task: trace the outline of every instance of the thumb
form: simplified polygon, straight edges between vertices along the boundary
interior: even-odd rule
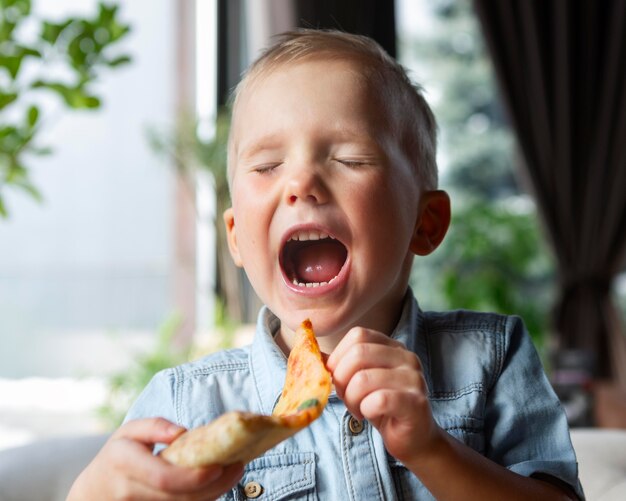
[[[146,418],[131,420],[124,424],[114,433],[112,438],[125,438],[149,445],[157,443],[164,443],[168,444],[185,431],[185,428],[163,418]]]

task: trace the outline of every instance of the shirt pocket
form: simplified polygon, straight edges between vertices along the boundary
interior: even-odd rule
[[[433,415],[439,426],[455,438],[484,456],[485,450],[484,416],[485,402],[485,397],[481,384],[473,384],[453,392],[433,392],[430,398],[430,403]]]
[[[478,452],[483,453],[484,449],[484,437],[482,420],[476,418],[464,416],[436,416],[438,423],[444,430],[455,438]],[[391,475],[393,479],[397,501],[414,500],[436,500],[421,482],[416,475],[407,468],[398,460],[388,454],[388,459]]]
[[[458,440],[482,455],[485,455],[485,448],[484,423],[482,419],[469,416],[461,417],[448,417],[441,419],[439,423],[442,428],[451,435]]]
[[[435,499],[416,476],[409,470],[402,463],[392,456],[388,455],[388,459],[390,470],[394,485],[395,495],[394,500],[400,501],[425,500],[435,500]]]
[[[297,500],[307,501],[316,499],[315,486],[315,453],[309,453],[281,453],[267,454],[255,459],[245,466],[244,474],[238,485],[229,493],[219,499],[226,501],[246,501],[250,499],[261,501]]]

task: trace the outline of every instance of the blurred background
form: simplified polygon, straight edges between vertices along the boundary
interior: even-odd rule
[[[440,251],[416,262],[411,282],[423,309],[469,308],[522,315],[573,425],[626,427],[626,355],[623,318],[626,311],[625,239],[626,231],[625,79],[624,1],[593,7],[594,2],[509,2],[449,0],[341,1],[269,0],[0,0],[0,408],[0,449],[58,436],[108,432],[118,424],[129,404],[155,371],[214,350],[248,342],[259,304],[242,273],[229,262],[219,216],[228,203],[224,149],[228,127],[227,97],[245,69],[275,34],[298,26],[342,29],[372,36],[403,64],[424,91],[439,121],[441,186],[453,195],[453,224]]]

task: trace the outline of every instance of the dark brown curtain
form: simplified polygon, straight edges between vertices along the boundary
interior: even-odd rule
[[[596,377],[617,376],[625,382],[626,356],[623,330],[611,298],[613,279],[623,266],[626,249],[626,0],[475,0],[474,4],[490,49],[506,104],[525,158],[525,166],[558,261],[560,295],[555,308],[554,324],[560,348],[583,349],[595,356]]]

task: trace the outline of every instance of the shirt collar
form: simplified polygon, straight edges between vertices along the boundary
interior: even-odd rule
[[[394,339],[402,343],[409,350],[416,354],[420,360],[428,388],[431,388],[430,369],[430,362],[428,354],[427,338],[425,330],[426,323],[424,320],[423,312],[420,308],[411,288],[409,287],[405,296],[402,312],[398,323],[391,336]]]
[[[276,402],[280,396],[285,381],[287,365],[287,358],[275,342],[274,337],[280,327],[280,320],[264,305],[260,311],[258,316],[255,336],[252,345],[249,356],[253,379],[256,387],[261,413],[267,415],[271,414]]]
[[[258,316],[255,335],[250,352],[250,365],[259,400],[259,406],[263,414],[271,414],[283,388],[287,367],[287,358],[275,342],[274,337],[280,327],[280,320],[264,305],[260,311]],[[409,288],[403,302],[403,307],[399,322],[390,336],[405,345],[409,350],[417,354],[423,366],[429,388],[430,386],[428,364],[428,353],[424,335],[420,332],[422,313],[414,297],[412,290]]]

